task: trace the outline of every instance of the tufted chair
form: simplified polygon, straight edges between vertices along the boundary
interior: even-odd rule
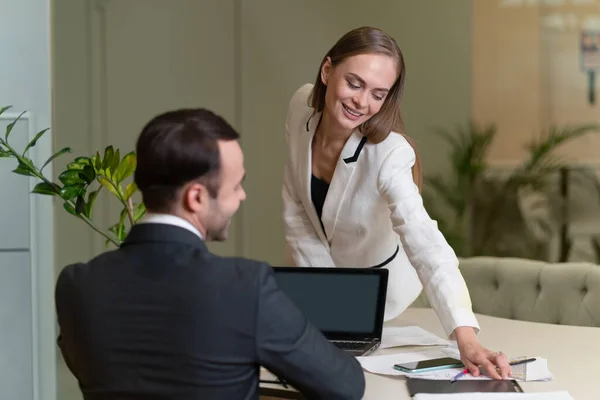
[[[474,312],[492,316],[528,321],[558,324],[600,327],[600,266],[587,263],[574,263],[550,264],[545,262],[514,258],[475,257],[460,259],[460,269],[469,289]],[[423,292],[412,306],[417,307],[430,307]]]

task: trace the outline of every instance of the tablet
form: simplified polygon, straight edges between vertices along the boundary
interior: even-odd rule
[[[431,393],[429,394],[454,393],[483,392],[512,392],[523,393],[522,389],[516,380],[458,380],[453,383],[449,380],[432,380],[412,378],[407,380],[407,386],[411,397],[418,393]]]

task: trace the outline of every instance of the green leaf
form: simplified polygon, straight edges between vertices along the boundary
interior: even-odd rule
[[[141,204],[137,205],[134,211],[134,222],[136,222],[142,218],[145,214],[146,212],[146,208],[144,203],[139,203]]]
[[[123,159],[118,167],[114,176],[114,180],[119,183],[123,181],[129,177],[135,170],[137,165],[137,158],[135,152],[131,152],[123,157]]]
[[[130,199],[132,196],[138,189],[137,184],[136,186],[135,182],[131,182],[131,183],[127,185],[125,195],[125,199],[126,201]]]
[[[81,165],[92,165],[91,158],[89,157],[77,157],[73,162],[78,164]]]
[[[93,167],[92,167],[88,165],[83,168],[83,170],[78,172],[79,177],[85,181],[88,185],[92,183],[96,178],[96,174]]]
[[[20,164],[16,169],[12,171],[14,173],[26,176],[29,176],[34,177],[35,175],[26,165],[22,164]]]
[[[76,216],[78,214],[75,211],[74,207],[69,203],[65,202],[63,205],[63,208],[69,213]]]
[[[36,185],[32,191],[32,193],[42,194],[47,195],[56,195],[60,194],[60,189],[57,185],[48,183],[46,182],[41,182]]]
[[[75,162],[72,162],[67,164],[67,169],[69,170],[76,171],[74,170],[81,171],[85,168],[84,167],[86,166]]]
[[[11,152],[4,150],[0,149],[0,158],[8,158],[13,156]]]
[[[120,197],[119,194],[113,185],[112,181],[111,183],[106,177],[99,176],[101,177],[98,177],[98,180],[102,186],[103,186],[107,189],[113,194],[117,197]]]
[[[23,111],[15,120],[7,125],[6,130],[5,136],[5,140],[8,141],[8,138],[12,130],[16,124],[20,119],[22,115],[24,115],[26,111]]]
[[[1,115],[6,111],[11,108],[13,107],[11,106],[5,106],[1,108],[0,109],[0,115]]]
[[[39,170],[41,171],[51,162],[58,157],[66,153],[70,153],[72,151],[71,148],[67,147],[65,147],[57,152],[48,159]]]
[[[96,152],[95,156],[93,156],[93,159],[94,167],[96,171],[96,173],[100,173],[100,172],[102,169],[102,159],[99,153],[100,152]]]
[[[93,168],[91,160],[89,157],[77,157],[76,159],[71,162],[67,164],[67,169],[73,170],[77,170],[81,171],[82,170],[87,166]]]
[[[86,204],[85,201],[84,197],[82,195],[78,195],[77,198],[75,208],[75,210],[77,214],[81,214],[84,210]]]
[[[85,190],[82,186],[77,185],[74,185],[70,186],[64,186],[60,191],[60,197],[65,200],[70,200],[82,194]]]
[[[88,196],[88,199],[83,211],[83,214],[89,219],[93,218],[92,217],[93,206],[98,195],[100,191],[100,189],[98,189],[98,190],[90,192]]]
[[[109,169],[112,164],[113,160],[114,152],[113,147],[114,146],[111,145],[107,146],[104,153],[104,157],[102,163],[102,169],[106,170]]]
[[[86,183],[86,181],[80,177],[80,171],[72,170],[67,170],[60,174],[58,178],[64,185],[82,185]]]
[[[109,169],[111,172],[112,176],[115,176],[116,171],[120,163],[121,158],[120,157],[120,153],[119,149],[117,149],[113,157],[112,162],[109,168]]]
[[[25,148],[22,154],[24,156],[30,148],[34,147],[39,139],[50,129],[48,128],[46,128],[38,133],[29,143]]]

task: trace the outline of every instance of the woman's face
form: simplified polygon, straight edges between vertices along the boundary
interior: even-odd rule
[[[325,98],[325,112],[328,116],[329,123],[333,124],[332,128],[352,131],[376,114],[381,108],[388,93],[397,79],[398,73],[395,60],[391,57],[381,54],[363,54],[350,57],[333,67],[329,57],[322,66],[321,75],[322,82],[327,86]]]

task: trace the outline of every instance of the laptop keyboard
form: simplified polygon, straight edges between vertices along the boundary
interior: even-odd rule
[[[365,347],[367,343],[358,341],[333,341],[332,343],[339,347],[340,349],[345,350],[363,350]]]

